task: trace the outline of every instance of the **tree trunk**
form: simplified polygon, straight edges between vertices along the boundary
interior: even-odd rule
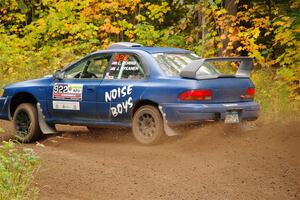
[[[237,13],[237,7],[236,0],[225,0],[224,4],[224,8],[226,9],[228,14],[231,15],[236,15]]]
[[[227,15],[234,15],[234,17],[237,13],[237,7],[236,0],[225,0],[223,5],[227,12]],[[224,52],[224,49],[225,51],[229,42],[229,40],[227,36],[228,36],[228,31],[226,30],[221,31],[223,32],[223,33],[226,37],[227,38],[223,40],[222,45],[223,45],[222,52]],[[227,26],[231,26],[231,23],[229,22],[227,22]],[[231,53],[231,51],[229,52],[225,52],[227,53]]]

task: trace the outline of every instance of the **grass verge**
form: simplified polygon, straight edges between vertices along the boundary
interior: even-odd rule
[[[38,190],[34,183],[33,184],[34,177],[39,167],[39,158],[35,154],[32,149],[28,148],[21,148],[18,144],[11,141],[5,142],[4,140],[0,146],[0,200],[33,200],[38,198]]]

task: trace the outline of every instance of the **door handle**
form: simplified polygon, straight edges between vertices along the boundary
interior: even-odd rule
[[[94,90],[95,92],[95,87],[87,87],[87,91],[93,92]]]

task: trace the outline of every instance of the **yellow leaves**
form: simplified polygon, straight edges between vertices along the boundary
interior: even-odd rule
[[[297,0],[292,0],[292,4],[291,4],[290,8],[295,9],[296,9],[300,8],[300,2]]]
[[[146,20],[146,17],[140,14],[138,14],[135,18],[139,21],[137,22],[142,22]]]
[[[249,7],[247,6],[249,5],[245,4],[240,7],[242,7],[246,9]]]
[[[296,33],[300,33],[300,26],[299,24],[296,28],[295,26],[294,32]]]
[[[218,17],[219,17],[227,13],[226,9],[218,9],[220,10],[216,10],[214,13],[215,16]]]
[[[243,47],[241,46],[239,46],[236,50],[239,52],[243,50]]]
[[[169,7],[168,3],[163,1],[161,5],[155,4],[151,4],[148,2],[144,5],[147,7],[148,11],[146,13],[151,20],[158,20],[161,24],[164,20],[163,16],[169,11],[170,11],[170,7]]]
[[[223,48],[223,44],[222,43],[218,43],[217,45],[217,49],[222,49]]]
[[[129,14],[128,13],[128,11],[126,10],[119,10],[119,12],[123,15]]]
[[[264,58],[258,50],[259,49],[253,48],[251,52],[249,52],[249,56],[254,58],[258,60],[257,61],[265,60],[264,59]]]
[[[146,40],[147,47],[148,46],[153,46],[154,42],[151,40]]]
[[[126,36],[128,37],[129,41],[134,41],[134,35],[135,37],[134,32],[133,30],[126,30],[125,33]]]
[[[276,21],[273,23],[273,25],[278,27],[287,28],[291,26],[293,21],[292,20],[291,18],[287,17],[284,17],[280,18]]]
[[[259,28],[255,28],[252,33],[253,34],[253,38],[256,39],[259,37],[260,32]]]

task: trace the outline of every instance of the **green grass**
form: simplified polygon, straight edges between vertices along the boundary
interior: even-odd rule
[[[11,141],[7,142],[2,142],[2,145],[0,145],[0,200],[32,200],[37,199],[38,195],[38,191],[37,187],[33,184],[34,176],[38,170],[39,164],[39,158],[35,154],[32,149],[26,148],[22,148],[17,144]]]
[[[275,119],[273,120],[284,118],[294,118],[300,117],[299,113],[300,107],[300,102],[299,98],[293,99],[290,96],[291,93],[287,84],[279,79],[274,78],[270,73],[262,70],[256,71],[252,74],[251,80],[252,79],[255,85],[256,89],[255,101],[259,103],[261,107],[261,114],[265,117]]]

